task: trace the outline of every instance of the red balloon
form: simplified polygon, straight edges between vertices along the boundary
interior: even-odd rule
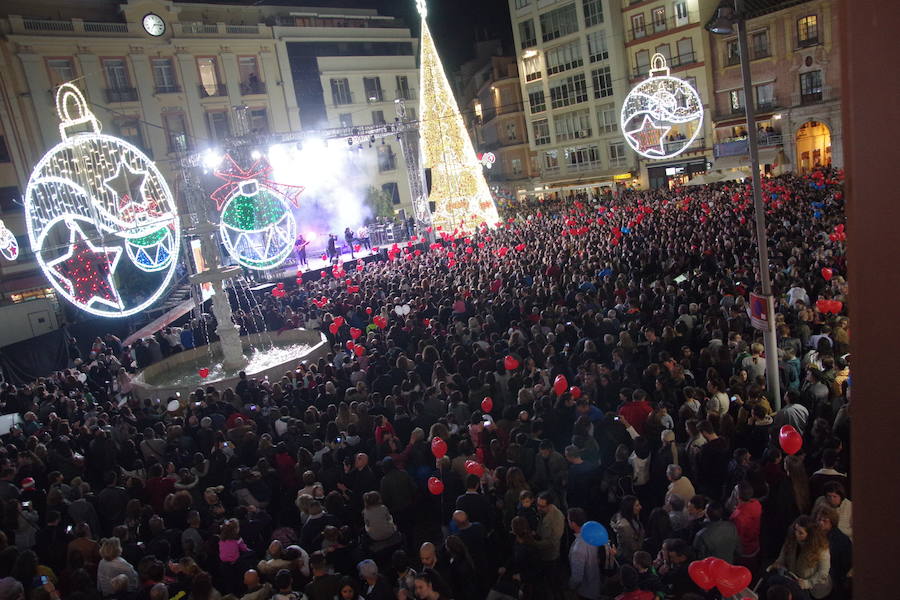
[[[827,281],[831,280],[833,276],[833,271],[832,269],[827,267],[823,267],[821,270],[821,274],[823,278]]]
[[[339,328],[342,327],[345,321],[344,317],[340,316],[338,316],[334,318],[334,322],[336,323]]]
[[[353,340],[357,339],[361,336],[362,332],[363,331],[358,328],[352,327],[350,330],[350,335]]]
[[[708,591],[715,587],[715,581],[710,573],[708,564],[702,560],[696,560],[689,564],[688,571],[689,575],[694,583],[704,591]]]
[[[839,224],[835,226],[834,231],[839,234],[844,232],[845,228],[845,224]]]
[[[279,282],[277,285],[277,289],[282,290],[280,289],[284,289],[284,285],[286,285],[282,282]]]
[[[446,455],[447,451],[447,443],[443,439],[439,437],[432,438],[431,447],[432,453],[435,458],[439,459]]]
[[[483,475],[485,471],[484,465],[474,460],[467,460],[465,463],[465,468],[467,473],[470,474],[479,476],[479,477]]]
[[[205,379],[209,375],[210,371],[209,369],[204,367],[205,368],[201,368],[197,371],[200,377]]]
[[[752,575],[747,567],[735,565],[726,564],[724,567],[720,567],[716,580],[716,584],[723,597],[729,597],[737,594],[749,586],[752,580]]]
[[[580,398],[582,394],[582,393],[581,389],[577,386],[571,386],[569,389],[569,393],[572,397],[572,398],[576,400]]]
[[[829,300],[824,299],[820,299],[816,301],[816,307],[818,311],[824,314],[830,312],[831,305]]]
[[[383,316],[379,315],[373,318],[373,322],[378,328],[383,329],[387,326],[387,318]]]
[[[430,477],[427,484],[429,492],[433,495],[441,495],[444,490],[444,484],[439,478],[435,477]]]
[[[345,346],[348,350],[353,351],[355,345],[353,341],[352,340],[348,340],[345,345]]]
[[[563,375],[558,375],[554,380],[553,389],[557,396],[561,396],[569,388],[568,383],[566,377]]]
[[[519,366],[519,361],[514,357],[508,354],[504,359],[504,368],[509,371],[516,370]]]
[[[834,314],[838,314],[842,311],[843,305],[841,301],[835,300],[831,300],[829,305],[830,311]]]
[[[365,310],[365,311],[367,315],[371,315],[373,312],[373,311],[372,307],[367,307]]]
[[[482,400],[481,405],[482,411],[486,413],[490,413],[493,408],[493,403],[492,398],[486,397]]]
[[[354,352],[357,357],[360,357],[364,355],[365,351],[366,350],[364,346],[360,345],[355,345],[353,349]]]
[[[717,583],[719,579],[725,572],[730,565],[724,560],[714,557],[709,557],[701,561],[706,564],[707,571],[712,579]]]
[[[329,330],[333,335],[337,334],[339,330],[339,326],[336,322],[332,322],[329,326]]]
[[[779,435],[779,444],[784,452],[790,455],[794,455],[802,448],[803,442],[802,435],[794,429],[786,430],[783,428]]]

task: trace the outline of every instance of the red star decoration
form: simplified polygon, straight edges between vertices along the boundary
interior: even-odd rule
[[[656,126],[652,119],[645,114],[640,127],[634,130],[626,131],[626,135],[637,145],[639,153],[654,153],[662,155],[666,153],[663,145],[664,137],[672,128],[667,126],[660,127]]]
[[[48,263],[48,267],[70,292],[75,302],[86,307],[96,301],[120,309],[122,308],[121,301],[111,278],[122,251],[120,247],[98,247],[91,244],[77,224],[70,224],[70,244],[68,252],[61,257]]]

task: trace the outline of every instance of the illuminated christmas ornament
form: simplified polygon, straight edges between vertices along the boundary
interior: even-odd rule
[[[482,165],[487,169],[491,169],[496,160],[495,156],[492,152],[488,152],[483,154],[478,154],[477,158]]]
[[[417,0],[417,7],[422,18],[421,26],[420,111],[420,132],[424,167],[431,169],[431,191],[428,199],[436,206],[431,220],[436,229],[440,226],[447,230],[470,231],[485,223],[492,227],[500,220],[494,202],[483,173],[483,168],[476,155],[426,21],[427,9],[425,0]]]
[[[0,254],[9,261],[13,261],[18,258],[19,248],[18,243],[15,237],[5,226],[2,220],[0,220]]]
[[[60,294],[79,308],[98,316],[123,317],[145,310],[161,296],[174,274],[180,242],[180,227],[171,191],[156,166],[140,149],[121,139],[100,133],[100,124],[90,110],[80,90],[68,83],[59,87],[56,97],[62,142],[45,154],[33,170],[25,195],[25,213],[31,247],[40,266],[51,283]],[[129,260],[122,261],[123,249]]]
[[[230,256],[241,265],[254,270],[267,270],[278,266],[290,255],[293,249],[297,228],[295,219],[288,202],[296,206],[303,187],[277,184],[267,178],[272,168],[260,158],[248,169],[243,169],[228,155],[229,170],[217,172],[216,176],[229,181],[210,195],[221,209],[220,236]]]
[[[633,150],[646,158],[657,159],[671,158],[685,151],[693,142],[701,130],[703,115],[702,101],[693,86],[681,79],[670,76],[665,57],[661,54],[654,54],[651,60],[651,67],[648,78],[634,87],[625,98],[621,113],[620,125],[626,140]]]

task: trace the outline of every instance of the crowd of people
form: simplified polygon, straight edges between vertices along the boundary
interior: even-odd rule
[[[437,242],[392,248],[359,270],[352,261],[284,287],[284,295],[259,294],[257,305],[234,312],[242,333],[300,327],[320,330],[330,343],[328,356],[269,380],[243,376],[234,388],[201,387],[169,412],[169,398],[139,400],[131,396],[129,372],[209,338],[215,323],[164,330],[135,349],[112,336],[100,337],[83,357],[72,345],[73,366],[27,385],[1,384],[1,412],[21,414],[0,447],[0,600],[57,598],[135,600],[437,599],[714,599],[691,576],[690,563],[710,556],[750,569],[759,597],[794,600],[851,598],[852,505],[849,472],[849,302],[843,241],[842,173],[828,169],[806,176],[786,175],[764,181],[778,336],[779,398],[767,393],[765,352],[747,314],[748,296],[758,281],[749,184],[742,182],[519,203],[496,227],[462,235],[432,230]],[[782,425],[793,425],[804,437],[801,451],[787,455],[777,442]],[[581,529],[596,520],[606,528],[610,542],[597,546]],[[838,314],[820,311],[817,300],[840,301]]]

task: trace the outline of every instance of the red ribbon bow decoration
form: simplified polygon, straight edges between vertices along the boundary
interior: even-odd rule
[[[299,196],[304,190],[305,186],[277,183],[268,178],[273,168],[264,157],[258,159],[247,169],[241,168],[230,155],[225,155],[226,168],[214,172],[215,176],[227,181],[209,195],[216,202],[217,210],[221,211],[227,201],[238,187],[241,182],[253,179],[257,180],[259,186],[267,188],[280,195],[296,207],[299,207]]]

